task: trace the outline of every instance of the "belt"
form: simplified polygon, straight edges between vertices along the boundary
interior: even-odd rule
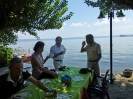
[[[64,61],[62,60],[53,60],[56,61]]]
[[[96,62],[96,60],[87,60],[90,62]]]

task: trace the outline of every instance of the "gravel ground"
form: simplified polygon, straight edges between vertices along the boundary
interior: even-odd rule
[[[133,99],[133,74],[132,77],[127,78],[122,76],[121,74],[116,74],[114,75],[115,79],[113,84],[108,84],[109,89],[108,90],[110,98],[111,99]],[[94,95],[92,95],[91,99],[100,99],[100,98]],[[105,99],[107,99],[106,97]]]
[[[115,80],[113,84],[109,84],[109,94],[111,99],[133,99],[133,74],[132,76],[128,78],[124,77],[120,74],[115,74]]]

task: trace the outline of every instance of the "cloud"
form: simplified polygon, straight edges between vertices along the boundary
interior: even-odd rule
[[[87,27],[91,27],[90,23],[89,25],[88,23]]]
[[[112,34],[114,35],[127,34],[132,34],[133,29],[133,25],[126,25],[124,26],[116,26],[118,27],[114,26],[112,28],[112,32],[113,30]],[[101,28],[99,30],[98,28],[95,32],[97,36],[99,34],[102,35],[107,36],[108,35],[109,37],[110,33],[110,28]]]
[[[101,26],[102,25],[109,24],[109,23],[108,19],[104,18],[104,19],[97,22],[92,25],[97,26]]]
[[[123,31],[126,32],[128,30],[133,30],[133,25],[128,25],[124,26],[121,26],[112,28],[115,30]]]
[[[130,19],[128,19],[124,17],[125,18],[120,19],[116,17],[113,19],[113,22],[117,22],[115,23],[121,22],[128,23],[132,23],[133,21]]]
[[[79,27],[82,27],[86,25],[88,23],[86,22],[82,23],[73,23],[69,26]]]
[[[116,23],[123,22],[127,24],[128,23],[133,23],[133,21],[130,19],[125,18],[125,17],[122,19],[116,17],[113,19],[111,20]],[[109,20],[106,18],[104,18],[104,19],[97,22],[92,25],[96,26],[99,26],[109,24]]]

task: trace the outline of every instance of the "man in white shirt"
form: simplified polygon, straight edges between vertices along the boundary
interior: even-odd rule
[[[56,36],[55,42],[56,40],[56,44],[52,46],[50,50],[50,54],[53,59],[53,62],[55,69],[58,69],[63,66],[63,62],[65,51],[66,53],[66,48],[61,44],[62,40],[62,39],[59,35],[57,38]]]

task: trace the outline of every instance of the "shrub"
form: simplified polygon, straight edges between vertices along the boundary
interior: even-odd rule
[[[13,57],[13,49],[10,48],[6,46],[0,45],[0,67],[8,66],[9,64],[10,59]]]

